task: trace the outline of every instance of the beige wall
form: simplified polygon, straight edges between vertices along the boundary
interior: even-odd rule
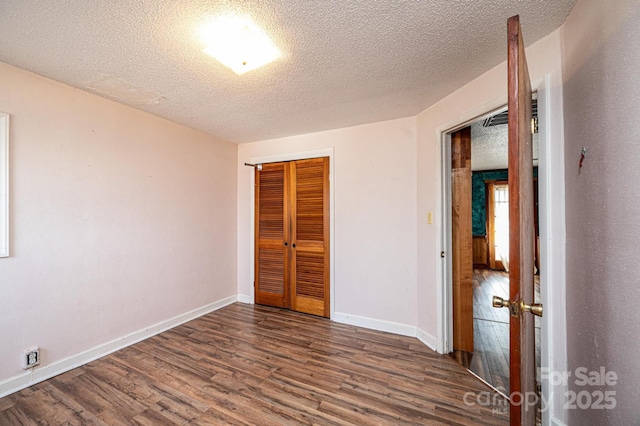
[[[631,425],[640,422],[640,369],[638,365],[640,313],[637,308],[640,304],[640,222],[638,217],[640,210],[640,39],[640,3],[635,0],[608,2],[597,0],[579,0],[566,22],[562,31],[565,111],[567,240],[567,327],[568,371],[574,373],[577,368],[599,371],[601,367],[618,374],[619,382],[614,386],[577,386],[573,377],[569,381],[571,392],[614,391],[617,404],[614,410],[568,410],[569,425]],[[582,170],[578,169],[581,147],[588,147]]]
[[[205,134],[0,63],[0,111],[11,114],[11,207],[11,258],[0,258],[0,394],[12,386],[27,385],[32,378],[21,369],[21,353],[34,345],[42,349],[42,363],[37,375],[63,367],[66,359],[88,352],[84,358],[100,353],[96,348],[177,316],[236,295],[236,146]]]

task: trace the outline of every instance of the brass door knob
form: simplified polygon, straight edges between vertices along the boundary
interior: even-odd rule
[[[529,312],[537,316],[542,317],[543,315],[543,305],[538,303],[534,303],[529,305],[521,301],[514,303],[510,301],[497,296],[493,296],[492,301],[493,307],[499,308],[504,307],[509,308],[512,316],[518,316],[522,312]]]
[[[510,301],[497,296],[493,296],[492,301],[493,307],[497,308],[506,307],[508,308],[510,305]]]
[[[529,305],[522,303],[522,310],[528,312],[530,312],[535,315],[541,317],[543,316],[543,305],[538,303],[534,303],[530,305]]]

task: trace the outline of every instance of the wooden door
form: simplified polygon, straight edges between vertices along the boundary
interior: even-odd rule
[[[329,245],[329,183],[328,179],[329,167],[328,157],[315,159],[294,161],[291,165],[292,199],[292,231],[291,266],[291,308],[296,311],[322,316],[329,317]]]
[[[531,120],[532,102],[531,87],[518,15],[508,19],[508,141],[510,244],[509,268],[511,312],[510,321],[510,361],[511,425],[535,425],[536,405],[527,405],[527,395],[532,395],[536,390],[535,382],[534,321],[533,315],[525,309],[525,305],[532,305],[534,301],[534,206]]]
[[[313,159],[279,163],[264,164],[261,171],[256,170],[256,244],[255,285],[256,303],[287,308],[297,311],[326,317],[330,316],[329,269],[329,158]]]
[[[255,175],[255,303],[279,307],[289,307],[289,288],[286,284],[290,267],[289,243],[290,235],[290,197],[288,192],[289,170],[289,163],[262,164],[262,170],[256,168]]]
[[[453,349],[470,353],[474,351],[473,302],[473,286],[472,282],[473,272],[472,221],[471,143],[471,128],[467,127],[452,134],[451,138],[452,164],[452,265],[453,309]]]

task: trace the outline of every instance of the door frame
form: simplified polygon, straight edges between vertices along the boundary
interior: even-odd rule
[[[440,133],[441,144],[440,148],[441,154],[441,211],[442,223],[440,233],[440,251],[445,254],[441,258],[439,270],[440,276],[436,288],[437,310],[437,352],[444,354],[450,353],[454,350],[453,345],[453,280],[452,247],[452,212],[452,171],[451,158],[452,152],[451,135],[457,131],[470,126],[475,122],[506,110],[506,97],[503,104],[494,105],[497,100],[485,105],[486,109],[481,113],[477,108],[470,118],[460,118],[459,122],[451,127],[436,130]]]
[[[538,92],[539,142],[538,184],[539,192],[540,257],[541,301],[546,313],[541,319],[541,368],[545,371],[567,372],[566,343],[566,326],[565,305],[566,279],[565,248],[566,244],[564,172],[564,152],[562,118],[562,86],[551,84],[559,79],[557,75],[546,74],[532,82],[532,90]],[[451,214],[450,179],[451,133],[480,119],[507,107],[506,82],[503,94],[463,112],[458,117],[436,127],[436,133],[439,140],[438,149],[440,154],[441,186],[436,208],[440,213],[441,220],[437,224],[436,232],[439,236],[437,252],[444,252],[445,256],[438,263],[436,270],[436,350],[443,354],[451,352],[453,327],[452,318],[451,258],[446,254],[451,253]],[[550,409],[542,413],[543,424],[549,424],[550,420],[561,416],[565,384],[551,384],[542,377],[542,396],[550,405]],[[557,123],[554,113],[560,115]]]
[[[447,218],[451,221],[451,244],[447,249],[451,266],[452,316],[452,347],[456,352],[473,353],[474,347],[473,273],[472,194],[473,190],[471,164],[471,126],[466,126],[449,134],[451,153],[449,163],[451,170],[448,174],[450,181],[450,190],[448,194],[451,198],[450,206],[451,212]],[[471,262],[464,266],[464,258]],[[456,212],[455,204],[460,204]],[[459,216],[457,221],[452,218]],[[458,143],[453,142],[458,139]]]
[[[249,161],[252,164],[260,164],[301,160],[324,157],[329,157],[329,220],[330,224],[329,228],[329,253],[330,265],[329,269],[330,289],[330,314],[329,318],[333,318],[335,309],[335,270],[334,261],[335,231],[334,219],[335,215],[334,188],[334,148],[329,148],[317,150],[285,153],[263,156],[251,157]],[[254,248],[250,251],[250,264],[255,266],[255,174],[251,173],[251,185],[250,192],[251,196],[250,213],[251,222],[250,227],[250,247]],[[255,287],[251,284],[248,303],[255,304]],[[255,267],[252,267],[250,275],[251,282],[255,282]]]

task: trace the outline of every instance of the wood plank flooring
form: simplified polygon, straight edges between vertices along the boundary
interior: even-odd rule
[[[295,425],[306,424],[329,425],[477,424],[496,425],[508,424],[508,414],[504,414],[506,401],[498,399],[496,405],[488,407],[477,404],[477,397],[488,389],[451,358],[436,354],[416,339],[334,323],[329,320],[279,309],[236,303],[39,384],[0,399],[0,425],[214,425]]]
[[[492,307],[492,299],[494,295],[507,299],[509,298],[509,282],[508,273],[486,269],[475,269],[473,277],[474,295],[474,355],[468,358],[467,367],[481,378],[491,385],[507,394],[509,393],[509,314],[507,309],[497,309]],[[536,336],[536,365],[540,367],[540,319],[536,317],[536,324],[535,328]],[[535,300],[540,301],[540,287],[539,276],[535,276]]]

